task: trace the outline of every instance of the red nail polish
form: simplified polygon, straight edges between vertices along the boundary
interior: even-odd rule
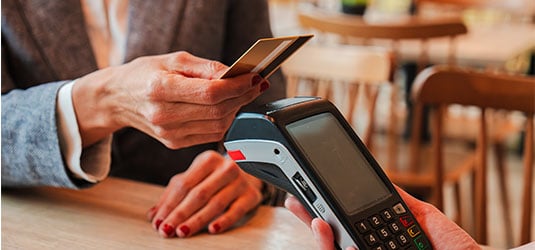
[[[190,230],[188,226],[184,225],[179,228],[180,230],[184,235],[184,236],[188,236],[188,235],[190,232]]]
[[[263,80],[262,77],[258,76],[260,75],[257,75],[253,76],[253,77],[251,81],[252,82],[252,86],[254,86],[258,84]]]
[[[160,226],[163,221],[162,219],[157,219],[155,223],[156,229],[158,230]]]
[[[218,233],[221,229],[220,225],[219,224],[215,224],[213,225],[214,233]]]
[[[166,224],[163,226],[163,230],[167,237],[168,235],[168,237],[172,236],[174,231],[174,227],[168,224]]]
[[[260,87],[260,92],[262,92],[266,91],[269,87],[270,86],[268,82],[263,82]]]

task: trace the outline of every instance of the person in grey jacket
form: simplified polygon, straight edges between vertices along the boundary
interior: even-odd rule
[[[153,226],[164,237],[187,237],[207,226],[210,233],[218,233],[226,230],[261,202],[263,183],[239,170],[235,163],[214,151],[238,111],[285,97],[285,84],[279,71],[267,81],[255,74],[247,74],[219,81],[219,77],[256,39],[271,36],[267,2],[263,0],[161,0],[155,1],[133,0],[98,1],[3,0],[2,8],[2,188],[44,185],[72,188],[86,188],[103,180],[109,175],[143,181],[167,186],[160,200],[147,214]]]

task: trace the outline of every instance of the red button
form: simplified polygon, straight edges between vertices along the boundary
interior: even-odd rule
[[[232,150],[234,151],[229,151],[227,152],[231,159],[232,159],[236,161],[240,160],[244,160],[246,159],[242,152],[239,150]]]
[[[414,225],[414,221],[412,217],[408,215],[405,215],[400,217],[400,221],[403,225],[403,226],[407,228],[408,227],[412,225],[413,223]]]

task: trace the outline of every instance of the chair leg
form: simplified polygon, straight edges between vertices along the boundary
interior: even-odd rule
[[[297,95],[298,83],[299,79],[297,77],[293,76],[289,76],[287,79],[287,96],[292,97]]]
[[[524,149],[523,190],[521,220],[521,231],[520,244],[525,244],[531,241],[531,228],[533,201],[532,199],[533,195],[533,190],[534,182],[533,184],[534,172],[534,154],[533,156],[534,148],[534,129],[535,125],[533,119],[527,119],[526,131],[524,145]],[[528,117],[533,117],[533,112],[527,116]]]
[[[331,85],[329,81],[324,80],[320,80],[319,82],[318,80],[318,87],[316,95],[325,99],[330,100],[331,90]]]
[[[476,235],[475,240],[480,244],[487,244],[488,242],[487,234],[488,230],[487,225],[487,166],[486,158],[487,154],[487,134],[486,113],[486,109],[481,109],[481,116],[480,129],[477,142],[477,166],[475,184],[476,191],[475,189],[476,223],[475,227],[476,231]]]
[[[499,190],[500,194],[501,204],[503,204],[502,210],[503,214],[505,229],[505,234],[507,246],[511,247],[513,244],[512,226],[511,213],[507,183],[507,173],[505,170],[505,146],[501,143],[493,143],[493,148],[494,154],[496,158],[496,164],[498,180]]]
[[[454,222],[456,222],[456,224],[461,226],[463,225],[462,220],[463,216],[462,209],[461,201],[460,182],[458,181],[456,181],[454,185],[455,207],[457,213],[454,219]]]
[[[373,151],[373,134],[375,131],[375,116],[376,104],[379,93],[379,89],[377,88],[372,88],[372,86],[368,86],[367,92],[368,98],[368,119],[369,119],[365,134],[365,144],[372,153]]]
[[[357,98],[359,90],[359,85],[355,83],[349,83],[348,86],[348,107],[347,111],[345,115],[346,118],[350,124],[353,124],[353,114],[355,110],[355,108],[357,104]]]

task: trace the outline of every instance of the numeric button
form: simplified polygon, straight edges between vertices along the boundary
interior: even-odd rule
[[[389,223],[389,227],[394,234],[398,233],[401,229],[398,224],[397,222],[391,222],[393,223]]]
[[[409,243],[409,238],[404,234],[400,234],[402,235],[398,235],[397,238],[398,242],[403,246]]]
[[[380,238],[384,240],[385,239],[389,237],[390,236],[390,232],[386,229],[388,228],[383,228],[377,231]]]
[[[382,225],[383,222],[382,221],[380,217],[376,215],[371,217],[370,216],[370,220],[369,218],[371,225],[375,228],[376,228]]]
[[[393,240],[391,240],[387,242],[386,245],[389,248],[387,249],[395,250],[400,248],[397,243]]]
[[[370,230],[370,227],[367,221],[362,221],[355,224],[355,225],[360,233],[364,233]]]
[[[381,216],[384,220],[385,221],[389,221],[393,219],[394,217],[390,209],[387,209],[381,212]]]
[[[373,234],[369,234],[365,236],[365,239],[368,244],[368,245],[372,246],[378,243],[378,240],[376,236],[372,233]]]

